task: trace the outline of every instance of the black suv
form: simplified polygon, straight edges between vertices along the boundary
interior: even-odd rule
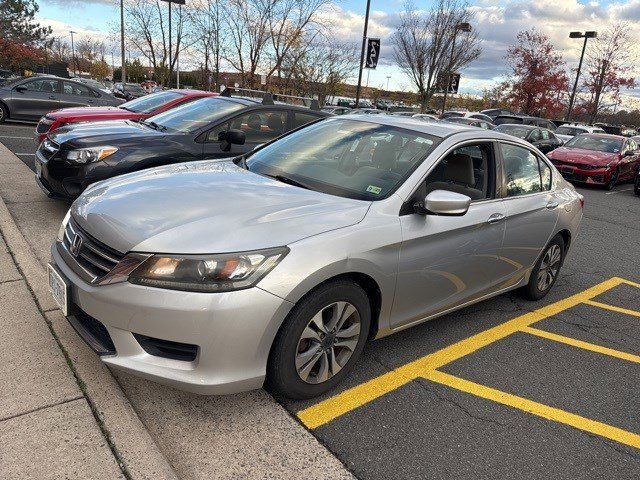
[[[49,196],[69,200],[75,198],[90,184],[119,175],[161,165],[207,159],[234,157],[253,150],[256,146],[266,143],[293,129],[330,115],[318,109],[317,102],[312,101],[310,108],[277,102],[271,94],[264,94],[263,98],[231,97],[231,92],[227,90],[219,96],[199,99],[136,123],[132,121],[113,121],[81,123],[59,128],[45,139],[36,152],[36,181]]]

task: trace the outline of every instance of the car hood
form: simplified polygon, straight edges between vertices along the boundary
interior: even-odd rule
[[[597,166],[598,165],[605,165],[618,158],[618,154],[612,153],[588,150],[563,147],[561,147],[554,150],[550,156],[554,160],[571,163],[584,163]]]
[[[184,254],[200,254],[243,251],[287,245],[307,237],[358,223],[364,218],[371,202],[338,197],[293,186],[247,171],[228,161],[199,161],[156,168],[130,174],[95,184],[77,199],[72,206],[72,215],[81,227],[100,241],[121,252],[133,251]]]
[[[47,116],[55,118],[64,121],[67,119],[78,120],[85,118],[88,120],[94,120],[102,119],[106,120],[111,119],[137,119],[143,117],[143,114],[128,111],[124,109],[116,107],[73,107],[71,108],[65,108],[53,111],[48,113]]]
[[[116,144],[121,141],[126,143],[136,139],[151,137],[156,137],[164,135],[162,132],[141,124],[127,120],[121,121],[114,121],[90,122],[74,124],[62,127],[49,134],[49,138],[60,145],[64,143],[68,142],[75,146],[84,146]]]

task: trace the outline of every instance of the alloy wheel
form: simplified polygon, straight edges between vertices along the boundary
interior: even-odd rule
[[[559,271],[562,257],[561,249],[559,245],[553,244],[545,253],[538,272],[537,279],[537,286],[540,291],[546,291],[553,283]]]
[[[324,307],[313,316],[303,331],[297,345],[295,360],[296,371],[303,381],[310,384],[320,384],[333,377],[348,363],[358,344],[361,328],[361,319],[357,309],[350,302],[338,301]]]

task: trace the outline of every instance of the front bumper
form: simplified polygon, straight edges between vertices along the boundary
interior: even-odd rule
[[[552,162],[560,172],[564,179],[571,182],[590,184],[604,185],[610,182],[614,169],[605,167],[590,169],[586,169],[572,166],[552,161]]]
[[[70,300],[74,311],[88,315],[105,328],[113,347],[102,352],[101,359],[109,365],[155,381],[199,394],[229,394],[261,387],[264,381],[269,350],[280,326],[293,304],[259,288],[217,294],[175,291],[134,285],[127,282],[98,286],[84,282],[63,260],[54,245],[51,250],[53,262],[71,283]],[[141,336],[186,344],[197,345],[197,354],[194,361],[186,361],[150,354],[140,343]],[[77,322],[75,328],[91,346],[92,339],[77,328]],[[73,326],[75,318],[73,314],[68,318]]]

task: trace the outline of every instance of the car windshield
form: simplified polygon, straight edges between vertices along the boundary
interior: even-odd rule
[[[496,127],[495,131],[504,133],[523,139],[525,139],[531,130],[531,129],[523,127],[516,125],[507,125],[503,124]]]
[[[179,92],[167,91],[165,92],[159,92],[135,99],[120,105],[121,108],[138,113],[150,113],[172,101],[182,96]]]
[[[230,100],[217,97],[209,97],[193,101],[151,117],[146,122],[153,123],[168,130],[176,131],[185,133],[194,131],[200,128],[204,127],[234,111],[242,109],[243,105]]]
[[[400,128],[382,125],[366,121],[349,120],[333,118],[316,123],[295,132],[255,152],[247,161],[247,168],[253,172],[316,191],[350,198],[366,200],[380,200],[391,194],[426,157],[440,141],[437,137]]]
[[[619,153],[622,147],[622,139],[603,137],[587,135],[579,135],[569,140],[564,147],[612,153]]]

